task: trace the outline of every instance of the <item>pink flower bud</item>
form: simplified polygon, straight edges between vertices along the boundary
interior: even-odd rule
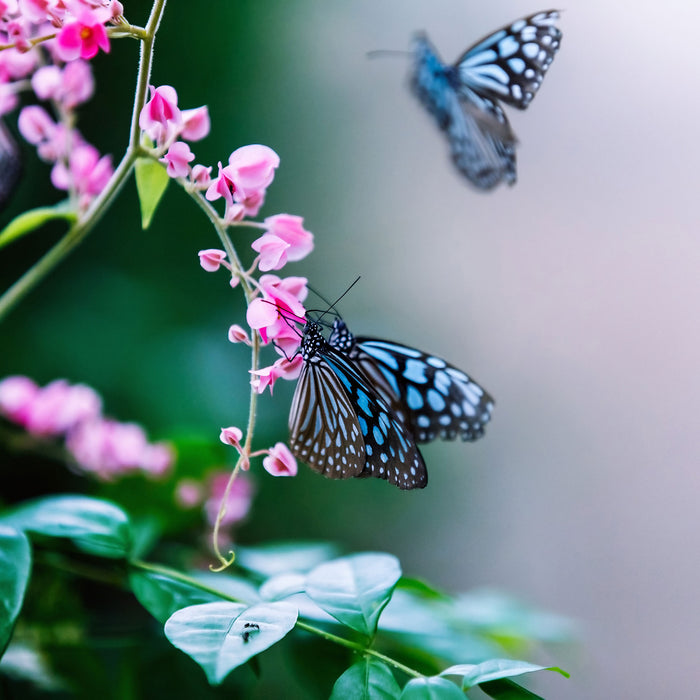
[[[169,176],[175,178],[188,176],[189,168],[188,163],[195,158],[188,145],[181,141],[177,141],[170,146],[166,155],[159,160],[167,164],[167,172]]]
[[[267,472],[274,476],[296,476],[298,469],[296,460],[288,448],[284,443],[278,442],[269,451],[268,456],[263,459],[263,466]]]
[[[226,259],[226,255],[225,251],[217,249],[208,249],[199,251],[198,255],[200,260],[200,265],[205,271],[212,272],[216,272]]]
[[[232,426],[227,428],[222,428],[220,434],[220,440],[225,444],[238,448],[240,448],[240,441],[243,435],[241,430],[238,427]]]
[[[251,341],[246,331],[241,326],[237,324],[233,324],[229,329],[228,334],[228,338],[230,342],[235,343],[244,343],[247,345],[251,345]]]
[[[180,134],[182,138],[191,141],[197,141],[207,136],[210,130],[210,119],[208,109],[206,106],[196,108],[182,111],[182,115],[184,126]]]

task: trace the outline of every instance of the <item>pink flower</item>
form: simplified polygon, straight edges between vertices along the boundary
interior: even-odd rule
[[[220,441],[225,444],[239,448],[240,448],[240,441],[242,438],[242,431],[238,427],[232,426],[230,427],[221,429],[220,437]]]
[[[32,105],[25,107],[21,110],[18,120],[18,127],[23,137],[31,144],[36,145],[51,139],[57,127],[56,123],[42,107]]]
[[[175,501],[181,508],[190,509],[201,504],[204,498],[203,488],[200,483],[193,479],[182,479],[177,483],[175,491]]]
[[[88,386],[78,384],[72,386],[64,380],[55,380],[38,391],[32,402],[27,408],[26,416],[23,424],[27,431],[35,435],[44,436],[60,435],[70,431],[81,423],[92,419],[100,413],[102,403],[98,394]]]
[[[85,207],[91,199],[100,194],[108,182],[113,172],[110,155],[100,157],[96,148],[88,144],[81,144],[71,150],[68,169],[63,162],[57,162],[52,169],[51,176],[52,184],[58,189],[68,190],[72,188],[77,192],[81,199],[81,207]]]
[[[56,49],[61,59],[65,61],[71,61],[77,58],[90,59],[94,57],[100,48],[107,53],[111,50],[104,23],[109,19],[109,11],[104,8],[96,8],[92,10],[84,9],[75,21],[67,23],[59,33],[56,39]],[[106,10],[107,16],[101,10]]]
[[[245,329],[243,329],[239,324],[233,324],[229,329],[228,334],[228,338],[231,343],[243,343],[247,345],[251,345],[251,341]]]
[[[159,146],[163,146],[181,131],[183,121],[181,112],[177,106],[178,97],[174,88],[167,85],[157,87],[149,86],[151,98],[142,108],[139,118],[139,127]]]
[[[217,249],[207,249],[205,250],[201,250],[198,254],[200,262],[200,266],[207,272],[216,272],[226,259],[226,255],[225,251]]]
[[[278,378],[290,380],[298,378],[303,362],[301,355],[296,355],[293,359],[279,358],[273,365],[254,371],[250,370],[253,375],[250,382],[257,394],[262,394],[269,385],[271,395],[273,390],[274,384]]]
[[[306,297],[308,293],[306,278],[298,277],[290,277],[281,279],[275,275],[263,275],[259,281],[263,294],[263,298],[254,299],[249,306],[246,314],[247,322],[251,328],[259,330],[263,343],[267,343],[271,340],[279,337],[290,338],[290,330],[293,334],[292,323],[304,323],[305,310],[302,302]]]
[[[253,493],[252,484],[247,476],[239,473],[232,485],[225,503],[225,511],[221,523],[223,527],[230,526],[244,519],[249,512]],[[230,472],[223,471],[214,474],[209,480],[208,487],[209,496],[204,505],[205,512],[208,523],[213,526],[215,524],[230,476]]]
[[[28,377],[19,376],[10,376],[0,381],[0,413],[10,420],[21,425],[25,425],[28,414],[35,399],[40,390],[36,384]]]
[[[277,270],[282,268],[287,263],[287,250],[290,246],[280,238],[270,233],[265,233],[260,238],[255,240],[251,245],[252,249],[260,254],[258,266],[261,271]]]
[[[167,154],[159,160],[167,164],[167,172],[169,176],[175,178],[188,176],[189,168],[188,163],[192,161],[195,157],[187,144],[181,141],[175,141],[169,148]]]
[[[313,249],[313,234],[303,228],[303,217],[286,214],[279,214],[274,216],[266,218],[264,222],[268,229],[268,233],[284,241],[288,246],[286,250],[286,258],[290,261],[297,261],[302,259],[308,255]]]
[[[210,130],[210,119],[208,109],[206,106],[196,108],[182,111],[183,127],[180,136],[189,141],[197,141],[207,136]]]
[[[147,444],[141,455],[140,462],[140,467],[146,474],[156,478],[160,478],[166,475],[172,466],[175,458],[174,452],[170,444],[163,442]]]
[[[236,188],[228,170],[222,167],[221,162],[218,162],[218,175],[211,183],[205,195],[206,199],[210,201],[215,201],[221,197],[224,197],[227,208],[233,204],[233,194]]]
[[[204,166],[200,164],[196,164],[192,169],[190,177],[191,182],[195,184],[198,189],[205,189],[209,187],[211,180],[211,166]]]
[[[267,472],[274,476],[296,476],[298,470],[296,460],[288,448],[284,443],[278,442],[269,451],[268,456],[263,459],[263,466]]]

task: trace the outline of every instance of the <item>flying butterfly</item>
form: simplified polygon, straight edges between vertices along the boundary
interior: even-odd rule
[[[430,441],[439,436],[452,440],[459,434],[464,440],[473,440],[481,436],[493,408],[492,398],[465,374],[438,358],[399,344],[368,338],[354,338],[342,320],[337,318],[328,341],[323,336],[321,323],[308,321],[304,328],[300,351],[304,361],[290,412],[290,447],[295,456],[329,478],[344,478],[373,476],[385,479],[402,489],[424,488],[427,483],[427,470],[416,443]]]
[[[453,161],[462,174],[478,189],[490,190],[503,181],[512,186],[516,180],[516,162],[515,149],[517,141],[499,101],[522,110],[528,106],[540,87],[546,72],[560,46],[562,32],[554,25],[560,16],[557,10],[549,10],[536,13],[516,21],[484,38],[471,47],[452,65],[444,65],[425,33],[417,34],[413,43],[414,61],[411,86],[417,97],[433,116],[448,138]]]

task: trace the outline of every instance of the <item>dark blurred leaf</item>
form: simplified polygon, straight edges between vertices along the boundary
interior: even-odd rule
[[[157,207],[168,186],[170,179],[164,165],[151,158],[138,158],[135,165],[135,177],[141,212],[142,226],[144,230],[149,227]]]
[[[54,537],[70,538],[79,549],[94,555],[113,558],[122,558],[129,554],[131,546],[131,536],[128,516],[118,507],[112,503],[99,499],[76,495],[64,495],[44,498],[29,502],[9,512],[0,519],[0,523],[4,523],[21,530],[28,531]]]
[[[337,679],[329,700],[345,700],[349,698],[356,700],[379,700],[397,698],[401,695],[401,690],[391,671],[385,664],[375,660],[370,660],[365,658],[352,666]]]
[[[189,606],[222,600],[214,592],[206,591],[182,581],[176,580],[163,574],[140,571],[133,571],[129,576],[129,582],[132,590],[139,602],[162,624],[175,612],[180,609]]]
[[[53,206],[41,207],[29,210],[20,214],[10,221],[0,233],[0,249],[23,236],[31,233],[37,230],[49,221],[59,219],[64,219],[72,223],[77,219],[76,215],[67,202],[62,202]]]
[[[463,677],[462,684],[464,688],[468,689],[478,684],[499,679],[545,670],[557,672],[568,678],[570,674],[557,667],[545,667],[522,661],[506,659],[491,659],[477,665],[471,664],[462,664],[453,666],[443,671],[440,675],[458,675]]]
[[[490,697],[500,700],[544,700],[544,698],[526,689],[514,682],[508,679],[502,679],[483,683],[479,687]]]
[[[295,625],[297,613],[294,608],[284,603],[270,603],[257,605],[249,608],[244,605],[232,603],[207,603],[182,609],[173,614],[165,625],[165,633],[171,643],[193,658],[204,670],[210,683],[219,684],[234,669],[282,639]]]
[[[23,533],[10,527],[0,526],[0,657],[4,651],[10,639],[15,621],[21,609],[25,592],[31,572],[31,551],[28,539]]]
[[[403,700],[464,700],[464,694],[455,684],[441,677],[430,677],[428,678],[414,679],[406,684],[400,697]]]
[[[338,559],[319,565],[308,574],[306,586],[306,594],[320,607],[344,624],[370,637],[375,633],[380,614],[389,601],[395,586],[401,575],[399,560],[391,555],[379,553],[363,553]]]

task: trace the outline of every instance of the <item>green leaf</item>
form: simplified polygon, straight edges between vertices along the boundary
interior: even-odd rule
[[[54,537],[69,537],[79,549],[94,555],[113,558],[121,558],[129,555],[131,544],[131,537],[128,517],[120,508],[110,502],[100,499],[77,495],[64,495],[44,498],[28,502],[0,518],[0,522],[22,530]]]
[[[29,542],[24,533],[7,526],[0,525],[0,657],[4,652],[11,637],[15,621],[21,609],[31,570],[31,551]]]
[[[292,606],[280,602],[261,604],[250,607],[240,604],[224,602],[215,602],[187,607],[174,613],[165,624],[165,633],[171,643],[194,659],[204,670],[210,684],[220,684],[231,671],[282,639],[296,625],[297,611]]]
[[[185,607],[210,602],[221,601],[221,597],[210,591],[205,591],[190,584],[171,578],[166,575],[152,572],[134,571],[129,575],[129,583],[134,594],[143,607],[160,622],[164,624],[173,613]]]
[[[497,700],[544,700],[544,698],[532,692],[512,681],[508,679],[502,679],[486,682],[479,686],[484,693]]]
[[[453,683],[444,678],[438,676],[434,677],[415,679],[406,684],[400,697],[400,700],[464,700],[465,697],[462,691]]]
[[[337,548],[332,544],[324,542],[275,542],[269,544],[253,547],[239,547],[236,552],[236,564],[267,578],[279,574],[295,572],[305,573],[320,563],[330,559],[338,554]]]
[[[413,594],[421,598],[440,601],[451,601],[451,597],[436,588],[427,582],[416,578],[402,576],[397,586],[397,590],[402,590]]]
[[[545,670],[557,672],[568,678],[569,674],[558,667],[545,667],[522,661],[506,659],[492,659],[476,665],[468,664],[455,665],[443,671],[439,675],[458,675],[463,676],[463,688],[468,689],[478,684],[499,679],[507,678],[538,671]]]
[[[400,563],[394,556],[380,553],[364,553],[341,558],[319,565],[308,574],[306,586],[306,593],[317,605],[344,624],[370,637],[374,635],[380,614],[390,599],[395,586],[401,575]]]
[[[163,164],[152,158],[137,158],[135,165],[135,178],[140,204],[142,220],[142,227],[145,231],[149,227],[157,207],[168,186],[170,179]]]
[[[340,676],[334,686],[329,700],[374,700],[397,699],[401,694],[401,690],[391,671],[385,664],[375,660],[369,660],[365,658],[352,666]]]
[[[75,211],[70,209],[67,202],[63,202],[49,207],[41,207],[26,211],[20,214],[11,221],[5,227],[0,233],[0,249],[25,235],[32,233],[48,222],[57,219],[64,219],[72,223],[77,219]]]
[[[299,573],[290,573],[288,574],[281,574],[270,578],[259,588],[260,597],[264,600],[278,600],[301,593],[305,592],[306,577]]]

